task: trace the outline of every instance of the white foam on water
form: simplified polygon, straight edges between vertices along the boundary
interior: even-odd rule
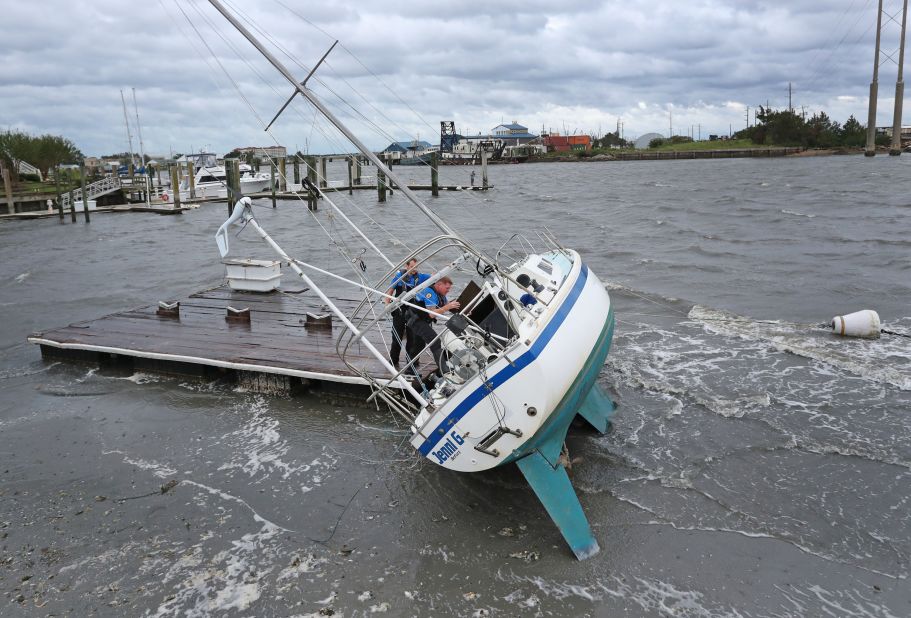
[[[15,277],[15,282],[18,283],[22,283],[32,274],[29,272],[25,272]]]
[[[117,450],[106,450],[101,453],[107,455],[116,454],[121,455],[124,462],[141,469],[151,471],[153,475],[162,478],[172,477],[177,474],[177,470],[164,464],[139,458],[132,457],[123,451]]]
[[[24,377],[44,373],[62,363],[58,362],[53,362],[41,367],[37,368],[28,365],[20,368],[9,369],[0,371],[0,380],[4,380],[13,378]]]
[[[884,337],[874,340],[838,337],[797,323],[760,321],[697,305],[690,310],[688,317],[692,320],[702,323],[704,329],[713,333],[766,343],[780,351],[794,354],[822,362],[852,374],[891,385],[903,390],[911,390],[911,346],[905,337]]]
[[[80,384],[84,382],[92,377],[97,373],[98,369],[97,367],[88,370],[82,378],[78,378],[74,380],[74,382]]]
[[[790,585],[786,587],[775,586],[785,599],[792,604],[795,612],[793,616],[824,615],[841,618],[900,618],[887,607],[857,590],[845,589],[830,591],[818,585],[803,586],[797,585]]]
[[[308,463],[294,463],[287,460],[290,444],[279,433],[280,422],[270,415],[266,396],[258,395],[236,405],[237,414],[250,415],[241,427],[225,435],[220,439],[233,446],[231,458],[220,466],[219,470],[239,470],[248,476],[262,481],[270,478],[275,472],[284,480],[310,472],[309,482],[319,485],[320,477],[316,471],[333,469],[335,462],[324,450],[324,459],[318,458]]]
[[[767,392],[743,394],[735,398],[728,398],[706,387],[705,376],[717,375],[725,371],[724,363],[730,360],[737,352],[733,350],[713,347],[709,342],[647,325],[640,331],[625,332],[617,336],[623,339],[624,352],[608,356],[606,364],[621,374],[622,379],[631,386],[662,394],[670,398],[687,397],[724,417],[741,417],[749,410],[766,407],[771,403]]]
[[[276,580],[280,582],[287,579],[297,579],[301,574],[315,572],[319,566],[327,562],[326,558],[318,558],[312,553],[304,556],[296,555],[292,560],[291,564],[280,572]],[[318,602],[322,604],[329,604],[335,597],[334,591],[327,599]]]
[[[292,531],[276,524],[258,514],[245,500],[219,489],[193,481],[186,480],[182,483],[202,490],[202,497],[211,496],[243,506],[260,526],[258,531],[243,534],[240,538],[230,541],[228,548],[218,552],[210,558],[203,560],[204,553],[200,543],[185,551],[181,559],[174,562],[162,579],[165,586],[176,586],[152,616],[159,617],[177,615],[201,618],[229,611],[246,611],[261,598],[268,585],[267,579],[276,568],[276,563],[283,559],[284,550],[279,546],[283,533]],[[313,573],[326,561],[310,554],[302,558],[296,555],[289,567],[280,571],[275,578],[277,582],[295,579],[306,573]]]
[[[113,377],[115,379],[128,381],[138,385],[161,382],[164,377],[160,375],[142,372],[136,372],[131,375],[124,377]]]
[[[622,579],[615,576],[606,581],[598,580],[588,584],[552,581],[539,576],[516,575],[499,570],[496,579],[506,582],[533,586],[539,594],[558,600],[577,598],[593,602],[603,601],[608,599],[625,600],[639,606],[643,611],[684,618],[702,618],[743,617],[735,607],[711,607],[700,592],[681,589],[670,583],[659,580],[636,577]],[[519,588],[503,599],[525,609],[535,606],[528,603],[532,599],[536,605],[539,597]]]
[[[661,615],[680,617],[706,618],[737,617],[744,616],[734,607],[715,608],[707,606],[702,593],[678,588],[670,583],[659,580],[634,577],[629,580],[613,577],[609,583],[599,583],[601,590],[606,594],[615,598],[623,598],[633,602],[645,611],[656,611]]]
[[[245,501],[238,497],[223,491],[194,481],[184,479],[181,484],[195,486],[212,495],[218,496],[221,499],[234,502],[245,506],[253,516],[254,520],[260,523],[264,524],[264,528],[274,529],[274,532],[294,532],[294,531],[278,525],[262,517]]]
[[[780,212],[784,214],[788,214],[790,215],[808,218],[815,218],[817,215],[810,214],[806,214],[796,211],[786,209],[782,209]]]

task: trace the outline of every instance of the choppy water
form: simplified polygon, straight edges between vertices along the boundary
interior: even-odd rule
[[[573,480],[603,550],[592,560],[577,563],[515,469],[461,476],[421,461],[403,444],[408,433],[386,414],[364,406],[275,397],[181,379],[42,363],[38,349],[23,342],[28,333],[182,295],[221,281],[212,235],[225,214],[224,206],[208,205],[179,217],[97,214],[90,225],[37,221],[0,224],[0,548],[0,582],[7,615],[321,615],[390,615],[905,616],[911,614],[911,339],[839,340],[811,326],[859,308],[876,308],[889,330],[911,333],[911,184],[908,157],[516,165],[490,168],[495,189],[486,194],[444,194],[432,205],[461,231],[494,249],[515,227],[529,234],[544,224],[580,253],[610,288],[618,320],[613,349],[598,381],[620,403],[611,431],[603,438],[577,427],[570,435]],[[316,260],[334,251],[303,208],[287,203],[256,210],[264,226],[296,256]],[[386,249],[427,232],[397,195],[384,207],[364,192],[341,206],[363,221],[362,209],[378,222],[365,225]],[[443,168],[443,183],[467,183],[469,168]],[[319,219],[329,230],[340,228],[323,207]],[[234,241],[266,257],[246,236]]]

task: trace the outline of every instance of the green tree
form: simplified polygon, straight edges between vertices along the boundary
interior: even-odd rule
[[[865,145],[866,141],[866,129],[852,114],[841,128],[839,139],[840,144],[847,147],[861,147]]]
[[[829,118],[826,113],[821,111],[812,116],[805,126],[805,144],[810,147],[831,147],[837,145],[840,140],[841,128],[839,124]]]
[[[593,142],[593,147],[599,149],[604,149],[616,147],[623,148],[628,148],[632,147],[632,144],[619,136],[616,132],[612,133],[608,133]]]
[[[29,162],[40,170],[45,177],[50,169],[54,168],[58,165],[66,163],[73,164],[79,164],[84,160],[84,156],[71,140],[61,137],[47,134],[32,140],[30,158]]]
[[[12,180],[18,182],[18,171],[19,163],[23,161],[27,161],[30,154],[31,142],[31,137],[25,132],[9,130],[0,134],[0,156],[6,166],[10,171]]]

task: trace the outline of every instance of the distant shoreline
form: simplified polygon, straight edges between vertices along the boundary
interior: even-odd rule
[[[863,149],[857,148],[848,149],[844,148],[810,149],[799,147],[760,147],[750,148],[703,150],[648,150],[619,152],[615,154],[602,153],[589,156],[579,156],[573,153],[567,153],[561,156],[537,157],[530,158],[524,163],[561,162],[630,161],[651,161],[744,158],[808,157],[864,154]],[[496,164],[506,164],[510,161],[497,161]],[[883,153],[887,153],[889,149],[883,149]]]

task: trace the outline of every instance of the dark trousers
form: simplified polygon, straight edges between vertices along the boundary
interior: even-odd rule
[[[409,358],[411,358],[410,352],[412,336],[406,335],[408,331],[407,324],[407,317],[404,313],[403,309],[399,309],[392,312],[392,342],[390,348],[390,359],[394,365],[398,365],[400,358],[402,348],[402,344],[407,338],[407,343],[405,348]]]
[[[430,349],[438,368],[441,372],[446,370],[446,365],[443,356],[440,340],[436,338],[436,334],[430,321],[421,317],[414,317],[408,321],[408,328],[414,341],[414,346],[409,340],[409,354],[413,357],[430,343]]]

